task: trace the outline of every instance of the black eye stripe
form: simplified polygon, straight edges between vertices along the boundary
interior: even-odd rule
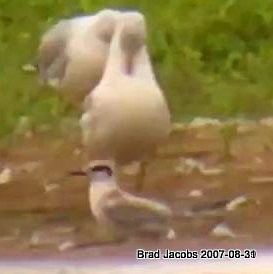
[[[112,176],[112,172],[113,173],[111,168],[107,166],[103,165],[97,165],[95,166],[90,169],[94,172],[99,171],[105,172],[110,176]]]

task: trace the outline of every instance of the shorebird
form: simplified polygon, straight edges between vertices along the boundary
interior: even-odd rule
[[[108,55],[110,42],[113,34],[116,19],[121,12],[114,10],[104,9],[93,15],[81,16],[69,19],[62,20],[51,28],[42,36],[38,52],[37,64],[42,84],[49,85],[60,91],[73,103],[76,105],[82,104],[84,98],[98,83],[101,79]]]
[[[146,237],[154,237],[171,239],[175,238],[175,233],[171,226],[171,222],[172,212],[168,206],[156,201],[138,197],[121,190],[117,184],[115,173],[115,166],[113,161],[92,161],[86,172],[89,183],[89,200],[91,210],[98,224],[102,226],[102,229],[106,229],[110,234],[115,236],[119,239],[128,239],[139,236]]]
[[[85,98],[84,105],[84,112],[81,118],[80,123],[83,135],[83,143],[86,145],[88,153],[90,159],[98,159],[104,160],[113,159],[119,165],[127,165],[134,161],[142,161],[141,169],[137,183],[137,189],[142,191],[146,164],[156,153],[157,147],[165,142],[169,135],[171,128],[170,113],[162,91],[159,86],[155,78],[152,68],[146,44],[146,25],[144,16],[138,12],[128,12],[120,15],[116,23],[115,30],[110,46],[109,55],[104,73],[100,82],[92,92]]]

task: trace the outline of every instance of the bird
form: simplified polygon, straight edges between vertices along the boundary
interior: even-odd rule
[[[115,22],[120,13],[118,10],[104,9],[92,15],[79,16],[69,19],[62,20],[52,27],[42,36],[38,50],[38,55],[36,59],[40,81],[44,85],[48,85],[53,87],[66,97],[70,102],[77,106],[81,106],[84,98],[98,83],[101,79],[108,55],[110,42],[114,31]]]
[[[176,235],[175,231],[171,228],[172,213],[171,209],[166,205],[160,202],[136,196],[121,190],[116,181],[115,165],[114,161],[108,160],[95,160],[90,163],[86,171],[89,184],[89,202],[91,211],[97,222],[104,231],[108,231],[110,235],[115,237],[120,240],[128,240],[135,237],[141,237],[165,239],[174,239]]]
[[[83,113],[80,120],[80,126],[82,130],[83,142],[86,148],[89,159],[104,160],[113,160],[120,166],[127,165],[135,161],[139,161],[142,163],[136,185],[136,189],[139,191],[143,190],[145,176],[147,164],[156,154],[157,147],[167,141],[171,130],[171,120],[169,108],[163,92],[159,86],[154,75],[146,43],[147,32],[145,18],[142,14],[136,11],[132,11],[120,15],[116,23],[114,32],[110,46],[109,53],[104,73],[100,82],[85,98],[83,106]]]

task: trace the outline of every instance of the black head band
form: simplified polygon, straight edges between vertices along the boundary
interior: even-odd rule
[[[105,172],[110,176],[112,176],[113,172],[111,168],[109,166],[103,165],[98,165],[94,166],[90,169],[95,172],[98,171]]]

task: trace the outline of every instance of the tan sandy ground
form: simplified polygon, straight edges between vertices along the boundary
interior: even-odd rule
[[[273,136],[272,129],[265,126],[242,128],[229,140],[228,148],[223,139],[223,133],[218,127],[210,126],[196,129],[182,129],[174,133],[167,147],[162,148],[158,158],[151,163],[145,185],[144,196],[153,197],[166,201],[173,209],[175,214],[174,225],[179,237],[172,244],[174,249],[189,248],[199,249],[204,247],[225,248],[255,248],[272,247],[273,241],[272,195],[273,191]],[[118,258],[133,258],[136,247],[143,247],[145,243],[136,241],[130,250],[124,245],[93,247],[105,240],[105,235],[101,235],[90,215],[87,198],[87,184],[83,178],[71,178],[66,176],[69,171],[81,168],[86,163],[78,137],[69,138],[62,135],[45,134],[36,134],[0,151],[0,171],[9,167],[12,172],[12,178],[8,183],[0,184],[0,257],[4,260],[26,257],[38,260],[42,258],[69,258],[74,261],[84,258],[96,259],[114,255]],[[227,226],[234,237],[216,237],[211,234],[214,228],[220,224]],[[124,174],[120,187],[133,192],[134,175]],[[245,198],[245,203],[231,211],[225,210],[225,205],[237,197]],[[214,272],[195,272],[198,273],[247,273],[228,271],[225,267],[219,266],[220,270],[215,269]],[[166,244],[152,243],[153,248],[163,248]],[[86,273],[84,268],[79,272],[73,272],[73,266],[70,272],[55,272],[59,273]],[[8,273],[4,266],[0,263],[0,273]],[[253,273],[271,273],[264,269],[258,272],[251,267]],[[265,266],[265,262],[273,260],[265,259],[259,263]],[[24,273],[33,273],[25,267]],[[14,269],[12,273],[20,273]],[[129,273],[125,271],[116,273]]]

